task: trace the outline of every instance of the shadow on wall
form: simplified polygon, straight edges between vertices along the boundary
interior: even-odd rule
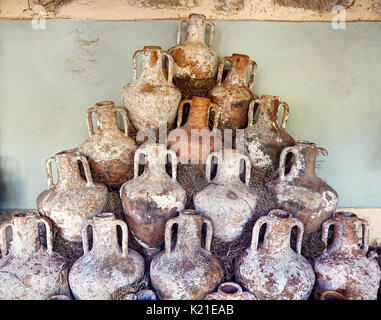
[[[19,174],[20,168],[19,162],[16,159],[3,157],[0,156],[0,209],[8,209],[11,205],[12,201],[16,199],[22,199],[25,195],[25,190],[24,192],[22,181]]]

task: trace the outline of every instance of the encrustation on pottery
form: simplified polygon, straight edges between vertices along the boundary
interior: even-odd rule
[[[135,251],[128,247],[128,231],[127,224],[122,220],[116,219],[113,213],[102,213],[95,216],[84,225],[82,232],[84,255],[77,260],[72,267],[69,273],[69,284],[75,299],[84,300],[110,300],[113,292],[117,289],[121,287],[134,284],[142,278],[144,274],[144,260],[142,256]],[[89,247],[88,232],[88,226],[92,226],[93,234],[92,248]],[[117,227],[120,227],[122,232],[122,248],[119,246],[117,234]]]
[[[307,300],[313,289],[315,278],[313,269],[309,262],[301,254],[301,249],[304,225],[300,220],[293,218],[291,214],[285,211],[276,209],[271,211],[267,216],[263,216],[258,219],[254,225],[251,244],[244,254],[236,261],[235,274],[237,282],[252,293],[260,300]],[[298,230],[297,234],[296,251],[292,249],[290,244],[291,232],[294,227]],[[264,224],[266,224],[266,229],[263,242],[259,245],[259,232]]]
[[[367,221],[359,218],[354,213],[348,212],[336,212],[333,218],[324,222],[322,228],[322,240],[326,248],[322,255],[315,260],[314,267],[316,278],[316,283],[314,291],[314,295],[317,299],[324,292],[328,290],[337,292],[343,295],[349,300],[376,300],[381,278],[381,272],[379,264],[374,256],[368,256],[369,227]],[[328,232],[333,225],[333,233],[332,242],[328,246]],[[357,232],[361,230],[362,235],[360,239]]]
[[[219,261],[212,254],[210,250],[213,228],[211,221],[203,217],[201,213],[195,210],[191,210],[187,209],[180,212],[179,216],[171,219],[167,222],[165,232],[165,250],[156,255],[151,262],[150,273],[152,285],[161,300],[198,300],[202,299],[222,281],[224,275],[224,271]],[[172,248],[172,226],[177,224],[177,239],[174,248]],[[207,228],[205,243],[205,248],[202,247],[202,241],[201,237],[203,224],[206,224]]]

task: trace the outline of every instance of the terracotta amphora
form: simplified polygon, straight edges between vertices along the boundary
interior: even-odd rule
[[[61,294],[61,290],[67,287],[67,283],[63,283],[63,279],[67,279],[67,264],[63,257],[53,251],[53,237],[52,226],[48,219],[32,212],[18,213],[13,217],[11,221],[5,222],[0,226],[0,242],[2,258],[0,260],[0,299],[5,300],[43,300],[47,299],[51,296]],[[38,229],[39,223],[45,225],[46,231],[46,240],[47,248],[43,247],[40,240]],[[6,235],[7,228],[11,229],[12,235],[12,240],[9,245]]]
[[[255,296],[249,292],[244,292],[243,293],[242,288],[238,283],[232,282],[224,282],[218,286],[218,288],[217,292],[211,293],[206,296],[204,300],[257,300]]]
[[[220,113],[220,109],[218,105],[211,102],[209,98],[205,98],[195,96],[190,99],[184,100],[180,103],[177,122],[177,128],[171,131],[168,135],[167,143],[169,148],[175,151],[181,164],[193,164],[198,165],[202,168],[205,168],[206,159],[209,154],[214,151],[219,151],[222,147],[221,135],[216,132]],[[188,117],[186,122],[182,127],[181,125],[183,118],[184,105],[190,105]],[[212,108],[214,112],[213,130],[209,130],[209,115]]]
[[[209,218],[213,222],[214,232],[214,237],[221,241],[229,242],[234,240],[241,236],[244,227],[248,221],[252,219],[258,198],[257,194],[253,188],[249,187],[251,168],[250,162],[248,158],[234,149],[226,149],[222,152],[212,153],[208,156],[206,164],[206,177],[210,184],[205,188],[194,196],[193,202],[196,210],[201,211],[205,217]],[[211,181],[211,165],[214,157],[218,159],[216,176]],[[245,163],[245,182],[241,181],[240,176],[244,169]]]
[[[124,182],[133,178],[133,162],[134,154],[137,148],[134,140],[128,136],[129,121],[126,110],[120,107],[116,107],[112,101],[104,101],[96,103],[95,107],[89,108],[87,112],[87,120],[89,133],[90,137],[85,140],[81,145],[79,149],[81,153],[88,157],[93,179],[114,188],[118,188]],[[121,113],[123,120],[125,129],[123,133],[118,126],[117,113]],[[97,131],[95,132],[91,115],[94,112],[97,118]]]
[[[142,278],[144,274],[144,258],[135,251],[128,247],[128,231],[127,224],[122,220],[116,219],[113,213],[101,213],[93,217],[83,228],[82,233],[84,255],[75,262],[69,273],[69,282],[74,298],[81,300],[110,300],[113,292],[118,288],[125,286],[134,284]],[[91,248],[89,247],[88,234],[88,226],[91,226],[93,233],[93,243]],[[120,227],[122,232],[122,248],[119,246],[117,234],[117,227]]]
[[[133,56],[133,81],[123,87],[122,94],[122,102],[134,127],[138,130],[151,129],[156,131],[162,123],[166,124],[168,128],[172,125],[177,114],[178,106],[181,100],[181,93],[173,84],[173,58],[159,47],[155,46],[145,46],[143,50],[136,51]],[[141,76],[137,77],[137,56],[141,54],[143,57],[143,64]],[[168,75],[163,74],[163,57],[166,57],[168,61]]]
[[[212,254],[210,250],[213,228],[211,221],[203,217],[201,213],[197,211],[188,209],[180,212],[179,216],[171,219],[167,222],[165,232],[165,250],[156,255],[151,262],[150,273],[152,285],[161,300],[198,300],[202,299],[222,281],[224,275],[224,271],[219,261]],[[175,246],[172,248],[171,240],[172,228],[176,223],[177,227],[177,238]],[[206,223],[207,229],[205,243],[205,248],[202,247],[202,225]]]
[[[250,101],[248,116],[248,125],[243,134],[243,139],[235,143],[242,143],[245,153],[249,158],[252,164],[254,183],[266,182],[273,179],[278,170],[280,154],[283,148],[294,145],[295,141],[285,130],[289,112],[289,107],[287,103],[280,101],[279,97],[263,95],[260,99]],[[278,110],[282,105],[284,109],[282,122],[279,126],[278,119]],[[258,104],[259,111],[257,120],[254,122],[255,105]],[[259,179],[255,180],[256,176]]]
[[[345,296],[340,293],[336,291],[325,291],[320,295],[320,299],[318,300],[347,300]]]
[[[46,161],[46,169],[49,188],[41,193],[37,199],[37,208],[41,214],[48,217],[58,232],[58,235],[66,240],[74,242],[80,242],[82,229],[85,222],[96,214],[102,212],[108,206],[108,189],[104,184],[93,181],[88,162],[85,156],[77,154],[77,150],[73,149],[60,152]],[[57,183],[53,184],[52,166],[52,162],[55,162],[58,170],[58,178]],[[86,179],[81,176],[79,162],[81,162],[85,173]]]
[[[252,93],[251,88],[254,82],[254,78],[257,68],[257,64],[246,55],[234,53],[232,56],[223,58],[220,63],[217,78],[217,84],[210,93],[210,97],[212,101],[220,106],[221,114],[218,127],[222,130],[225,129],[233,129],[235,134],[235,129],[242,129],[247,127],[248,119],[248,110],[249,104],[252,100],[258,98]],[[222,76],[224,65],[229,61],[231,65],[228,71],[226,78],[222,82]],[[249,67],[251,67],[249,82],[246,81],[246,74]],[[232,138],[234,136],[232,131]]]
[[[295,146],[287,147],[283,149],[280,156],[279,173],[279,177],[270,182],[265,186],[275,194],[279,208],[289,211],[295,217],[301,220],[304,224],[304,230],[309,233],[319,231],[322,223],[331,217],[336,210],[338,198],[336,191],[320,178],[316,176],[315,170],[316,158],[319,152],[326,156],[328,153],[326,149],[316,146],[316,144],[308,141],[297,141]],[[286,174],[285,170],[286,157],[290,152],[293,156],[290,171]]]
[[[194,96],[206,97],[208,93],[215,85],[216,77],[220,59],[218,54],[212,49],[215,31],[215,27],[213,23],[207,20],[205,15],[201,14],[190,14],[188,18],[180,20],[178,24],[177,41],[177,45],[168,50],[174,60],[174,83],[181,91],[184,98],[190,98]],[[182,25],[185,21],[187,25],[186,38],[182,44]],[[206,27],[208,24],[210,28],[209,44],[205,44]]]
[[[152,255],[158,252],[164,241],[164,235],[166,222],[177,214],[177,212],[183,209],[186,201],[186,192],[177,181],[177,159],[176,155],[172,150],[168,150],[164,144],[144,144],[136,151],[134,163],[135,171],[134,178],[121,186],[120,195],[126,220],[131,231],[137,241],[146,251],[147,255]],[[172,169],[172,178],[166,171],[166,164],[167,156],[170,156]],[[145,166],[143,174],[139,175],[139,167],[141,154],[145,159]]]
[[[144,290],[142,290],[135,293],[127,293],[120,296],[117,300],[156,300],[156,295],[152,290],[146,289]]]
[[[236,261],[235,274],[237,282],[254,294],[259,300],[304,300],[309,297],[314,285],[315,278],[313,269],[309,262],[301,254],[301,249],[303,233],[303,225],[301,221],[292,217],[290,213],[282,210],[272,210],[267,216],[263,216],[258,219],[254,225],[251,244],[244,254]],[[296,252],[290,246],[291,231],[294,227],[298,230],[297,235]],[[263,242],[259,245],[259,233],[263,224],[267,224]]]
[[[381,270],[375,256],[367,256],[368,251],[369,229],[367,220],[358,218],[354,213],[348,212],[336,212],[333,218],[324,222],[322,228],[322,242],[325,244],[326,248],[322,255],[315,260],[314,267],[316,278],[316,283],[314,291],[314,296],[318,299],[323,292],[328,290],[335,291],[343,295],[349,300],[376,300],[381,278]],[[333,235],[332,242],[327,247],[328,235],[331,225],[333,228]],[[361,230],[361,237],[357,234]]]
[[[53,295],[49,297],[48,298],[47,300],[73,300],[67,295]]]

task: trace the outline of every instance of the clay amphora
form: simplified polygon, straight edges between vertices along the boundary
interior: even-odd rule
[[[136,129],[141,130],[147,129],[158,130],[160,123],[166,123],[168,128],[172,125],[177,113],[178,106],[181,100],[181,92],[172,84],[173,72],[173,58],[159,47],[155,46],[145,46],[143,50],[136,51],[133,56],[133,81],[123,87],[122,94],[122,102],[128,113],[129,118]],[[137,78],[137,63],[136,59],[139,54],[143,54],[143,63],[142,72],[139,78]],[[164,77],[162,61],[164,55],[168,60],[168,76]]]
[[[123,208],[129,228],[137,241],[142,246],[146,249],[146,253],[150,255],[156,253],[160,248],[164,241],[164,235],[166,222],[177,214],[177,211],[183,210],[186,200],[186,192],[177,181],[177,159],[176,154],[172,151],[167,149],[164,144],[145,144],[136,151],[134,163],[135,170],[134,179],[123,184],[120,190]],[[167,174],[165,165],[168,154],[170,156],[172,168],[172,178]],[[143,174],[139,175],[139,164],[141,155],[145,155],[145,168]]]
[[[254,82],[254,78],[257,68],[257,64],[246,55],[240,54],[234,54],[230,57],[224,57],[220,62],[217,78],[217,84],[210,93],[210,97],[212,101],[220,106],[221,114],[218,127],[222,130],[225,129],[229,129],[246,128],[248,121],[248,109],[250,101],[258,98],[252,93],[251,88]],[[230,62],[231,65],[224,81],[222,82],[222,78],[223,68],[226,62]],[[248,84],[246,81],[246,74],[247,70],[251,65],[251,72]]]
[[[2,257],[0,260],[0,299],[7,300],[43,300],[47,299],[51,296],[61,294],[61,290],[68,284],[63,283],[63,279],[67,279],[67,264],[63,257],[53,251],[53,238],[52,227],[48,219],[44,217],[40,217],[37,213],[25,213],[16,214],[11,221],[5,222],[1,225],[0,232],[0,241]],[[38,231],[38,224],[43,224],[46,228],[46,250],[41,244]],[[8,246],[6,238],[6,231],[9,226],[12,232],[12,240]]]
[[[176,153],[181,164],[190,164],[199,165],[201,168],[205,168],[206,159],[209,154],[214,151],[219,151],[222,147],[222,143],[221,136],[216,133],[220,111],[220,109],[218,105],[212,102],[207,98],[193,96],[192,99],[184,100],[180,103],[177,122],[177,128],[173,130],[169,133],[167,143],[169,148],[173,149]],[[184,106],[188,104],[190,106],[187,120],[185,124],[181,127]],[[213,130],[211,131],[208,126],[209,114],[213,107],[215,114],[213,124]]]
[[[130,293],[124,294],[117,299],[119,300],[156,300],[156,295],[152,290],[146,289],[144,290],[142,290],[136,293]]]
[[[135,251],[128,247],[128,231],[126,223],[122,220],[116,219],[113,213],[103,213],[97,215],[85,225],[82,231],[82,235],[84,255],[75,262],[69,273],[69,282],[74,298],[82,300],[110,300],[113,292],[118,288],[128,285],[134,284],[142,278],[144,274],[144,258]],[[88,226],[91,226],[93,231],[93,243],[92,248],[89,248],[88,235]],[[117,233],[117,225],[122,229],[122,248],[119,247]]]
[[[346,297],[338,292],[334,291],[326,291],[322,293],[319,300],[347,300]]]
[[[85,156],[81,155],[79,156],[76,149],[61,152],[46,160],[46,169],[49,188],[40,194],[37,199],[37,208],[43,215],[48,217],[58,232],[58,235],[69,241],[76,242],[81,241],[81,236],[82,228],[85,222],[96,214],[102,212],[108,204],[108,192],[107,188],[104,184],[97,182],[93,182],[88,162]],[[58,181],[54,185],[53,180],[51,163],[55,161],[58,172]],[[79,161],[82,163],[86,178],[86,180],[81,176],[80,172]]]
[[[150,273],[152,285],[160,299],[169,300],[199,300],[204,298],[208,292],[214,290],[218,283],[222,281],[224,275],[224,271],[219,261],[211,254],[210,250],[213,228],[211,221],[203,217],[201,213],[195,210],[191,210],[187,209],[180,212],[179,216],[171,219],[167,222],[165,232],[165,250],[156,255],[151,262]],[[173,249],[171,243],[172,228],[174,224],[177,224],[177,240]],[[207,229],[204,249],[201,244],[202,227],[205,222]]]
[[[214,229],[214,237],[221,241],[230,242],[241,236],[244,226],[253,216],[258,198],[254,189],[249,187],[251,167],[249,159],[244,155],[233,149],[226,149],[222,152],[212,153],[208,156],[206,166],[206,177],[210,184],[200,192],[194,196],[194,205],[196,209],[202,212],[205,217],[211,219]],[[217,171],[213,180],[210,181],[212,160],[215,156],[218,160]],[[243,163],[245,163],[245,167],[246,175],[245,182],[241,182],[240,175],[244,168]]]
[[[319,152],[326,156],[328,154],[327,150],[316,146],[316,144],[308,141],[297,141],[295,146],[287,147],[282,150],[280,158],[279,173],[279,177],[266,185],[276,196],[279,208],[289,211],[295,217],[301,220],[304,224],[305,233],[315,232],[320,230],[321,224],[332,216],[336,209],[338,198],[337,192],[321,179],[316,176],[315,169],[316,158]],[[293,155],[290,171],[286,174],[285,167],[286,158],[289,153]]]
[[[190,14],[188,18],[180,20],[178,24],[177,41],[177,45],[168,50],[174,60],[174,83],[181,91],[184,98],[190,98],[193,96],[198,96],[205,97],[208,93],[215,85],[216,77],[220,58],[216,52],[212,49],[214,39],[215,29],[214,24],[206,19],[205,15],[201,14]],[[187,22],[186,40],[182,43],[182,27],[183,22]],[[209,43],[205,44],[206,25],[209,25],[211,29],[210,32]]]
[[[259,300],[304,300],[308,298],[313,288],[315,279],[313,269],[309,263],[301,254],[301,249],[303,233],[303,225],[301,221],[292,217],[290,213],[280,210],[273,210],[266,216],[260,217],[254,225],[251,245],[241,257],[236,261],[235,272],[236,280],[256,296]],[[296,251],[291,248],[290,244],[291,230],[295,227],[298,229]],[[258,246],[259,233],[263,224],[267,224],[263,242]]]
[[[211,293],[206,296],[204,300],[257,300],[254,295],[249,292],[244,292],[243,293],[242,288],[238,283],[232,282],[224,282],[218,286],[218,288],[217,292]]]
[[[336,291],[342,294],[349,300],[376,300],[381,277],[381,272],[380,267],[375,257],[367,257],[368,248],[369,232],[368,223],[366,220],[358,218],[355,214],[348,212],[336,212],[333,218],[324,222],[322,228],[322,242],[325,244],[326,248],[322,255],[315,260],[314,266],[316,277],[316,285],[314,291],[314,295],[317,299],[324,291],[331,290]],[[333,236],[331,244],[327,247],[328,232],[331,226],[333,226]],[[358,230],[362,231],[361,239],[358,235]],[[362,243],[359,245],[360,239]]]
[[[248,125],[243,134],[243,145],[245,154],[249,157],[252,165],[253,174],[259,177],[258,182],[271,180],[278,169],[279,165],[279,159],[282,149],[295,144],[295,140],[287,133],[285,129],[289,112],[289,107],[285,102],[281,102],[277,96],[268,96],[264,95],[260,99],[252,100],[249,106],[248,119]],[[278,122],[278,110],[281,105],[284,109],[283,118],[280,126]],[[254,107],[257,102],[259,105],[259,110],[258,119],[254,122]]]
[[[120,107],[116,107],[112,101],[104,101],[96,104],[96,106],[88,109],[87,114],[87,120],[90,137],[82,143],[79,150],[83,154],[88,158],[92,174],[94,180],[101,182],[111,187],[118,188],[124,182],[133,178],[133,162],[134,154],[137,148],[134,140],[128,136],[128,131],[129,121],[126,110]],[[124,123],[125,129],[124,133],[119,129],[117,119],[117,112],[121,113]],[[97,132],[95,132],[91,116],[94,111],[97,117]]]
[[[48,297],[47,301],[48,300],[73,300],[67,295],[55,295]]]

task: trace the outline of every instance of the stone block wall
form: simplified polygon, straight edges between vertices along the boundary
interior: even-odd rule
[[[208,18],[218,20],[247,20],[270,21],[331,21],[337,13],[332,12],[332,8],[338,5],[345,9],[345,21],[381,21],[381,0],[112,0],[0,0],[0,19],[31,19],[37,13],[32,10],[37,5],[43,5],[49,18],[97,20],[139,20],[162,19],[177,19],[185,17],[192,13],[204,13]]]

